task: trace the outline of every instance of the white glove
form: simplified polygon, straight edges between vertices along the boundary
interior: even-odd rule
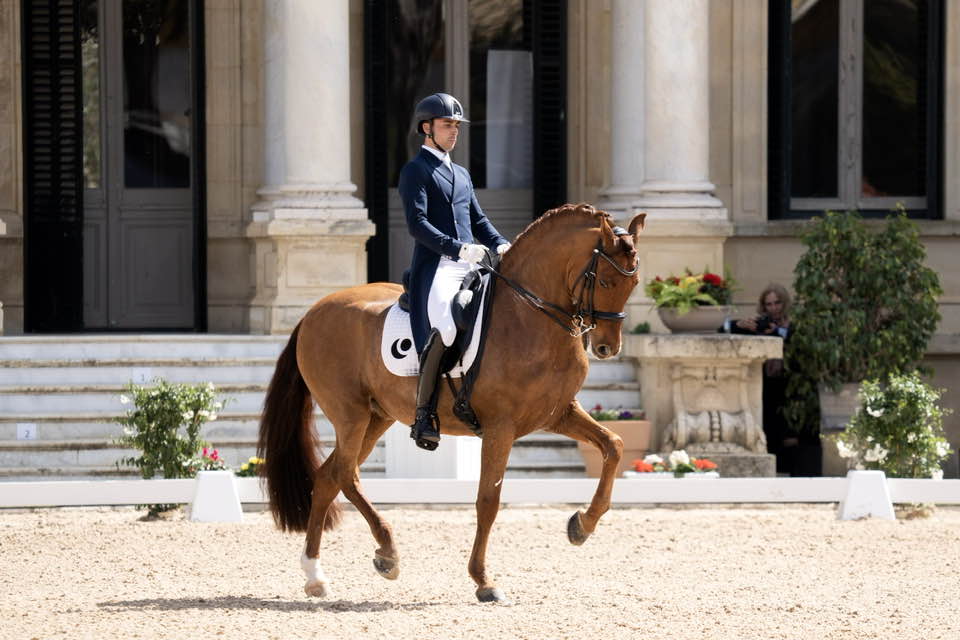
[[[466,262],[470,264],[478,264],[486,255],[486,250],[484,246],[476,244],[463,244],[459,252],[459,257]]]
[[[497,254],[501,256],[509,250],[512,245],[509,243],[504,243],[506,244],[501,244],[497,246],[496,250]]]

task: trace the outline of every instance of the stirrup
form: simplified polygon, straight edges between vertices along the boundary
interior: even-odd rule
[[[438,416],[434,413],[425,408],[420,408],[417,412],[414,424],[411,427],[410,437],[415,440],[416,445],[420,448],[429,451],[433,451],[437,449],[440,439]]]

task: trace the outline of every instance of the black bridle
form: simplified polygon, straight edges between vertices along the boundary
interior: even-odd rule
[[[635,275],[639,268],[639,264],[631,270],[625,270],[609,255],[604,252],[601,237],[586,266],[574,283],[572,293],[576,294],[579,288],[579,294],[576,300],[574,313],[570,313],[560,306],[544,300],[496,270],[493,266],[485,264],[482,267],[501,279],[531,305],[549,317],[573,337],[580,337],[596,328],[597,320],[623,321],[627,315],[623,312],[597,311],[594,304],[597,275],[597,267],[601,258],[608,262],[621,274],[628,277]],[[613,227],[614,236],[629,235],[629,232],[621,227]],[[590,318],[590,324],[586,322],[585,318]]]

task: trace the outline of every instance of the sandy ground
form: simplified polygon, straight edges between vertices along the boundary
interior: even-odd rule
[[[354,511],[347,511],[343,527],[325,537],[321,557],[335,592],[329,600],[307,599],[298,563],[303,537],[278,533],[266,513],[246,513],[242,524],[195,524],[182,519],[142,523],[133,509],[70,509],[0,512],[0,638],[634,638],[754,638],[899,639],[960,637],[960,509],[941,508],[929,519],[838,522],[830,506],[674,508],[623,508],[610,511],[584,547],[573,547],[565,539],[565,524],[574,507],[504,507],[494,530],[487,564],[514,605],[478,604],[466,567],[475,525],[472,508],[397,508],[386,510],[402,553],[400,578],[392,583],[376,575],[371,563],[374,545],[364,520]]]

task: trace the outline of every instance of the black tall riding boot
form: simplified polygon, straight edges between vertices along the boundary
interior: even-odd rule
[[[437,383],[439,379],[441,362],[447,349],[437,331],[433,330],[429,336],[420,358],[420,370],[416,400],[416,412],[415,421],[411,428],[411,436],[420,448],[430,451],[437,449],[440,440],[439,423],[436,412],[437,396]]]

